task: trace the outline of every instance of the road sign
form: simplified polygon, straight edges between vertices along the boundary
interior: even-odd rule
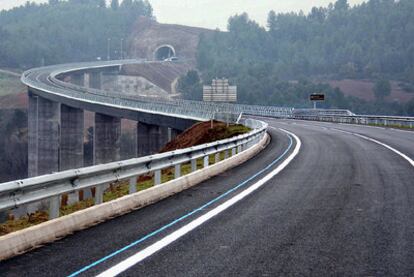
[[[324,101],[325,99],[325,95],[323,94],[311,94],[310,96],[310,100],[313,101]]]
[[[203,101],[208,102],[237,102],[237,86],[230,86],[228,80],[226,79],[213,79],[212,84],[211,86],[204,86],[203,89]]]

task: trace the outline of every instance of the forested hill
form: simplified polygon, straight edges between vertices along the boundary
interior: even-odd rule
[[[330,103],[325,103],[325,107],[336,107],[349,108],[361,112],[375,112],[393,114],[414,114],[414,101],[405,106],[394,103],[382,103],[389,90],[388,80],[399,80],[412,91],[414,79],[414,0],[370,0],[363,4],[351,8],[346,0],[339,0],[326,7],[315,7],[309,14],[297,13],[277,14],[271,10],[268,17],[268,26],[264,27],[249,19],[247,14],[237,15],[229,19],[227,32],[216,32],[201,39],[198,51],[198,68],[202,73],[203,80],[208,83],[213,77],[227,77],[239,86],[239,98],[241,102],[263,104],[306,106],[310,104],[304,96],[317,90],[324,90],[332,95]],[[359,100],[343,97],[340,92],[326,87],[316,87],[305,80],[326,79],[368,78],[377,83],[378,103],[367,105]],[[282,81],[295,80],[295,84]]]
[[[352,78],[359,77],[372,77],[380,74],[409,79],[414,78],[414,0],[370,0],[363,4],[350,8],[346,0],[340,0],[326,8],[313,8],[309,14],[298,13],[276,14],[272,11],[269,13],[267,29],[258,25],[244,14],[230,18],[228,26],[229,33],[217,33],[212,37],[206,38],[200,45],[199,65],[201,69],[212,69],[223,70],[221,64],[231,61],[236,68],[238,63],[242,64],[251,62],[272,63],[274,69],[281,78],[295,79],[299,76],[305,76],[321,74],[335,74]]]
[[[26,5],[9,10],[0,12],[0,67],[12,67],[27,68],[44,65],[76,61],[90,61],[100,57],[106,60],[109,40],[111,58],[119,58],[121,54],[121,39],[123,39],[124,46],[133,26],[139,16],[152,17],[152,8],[148,1],[136,0],[125,0],[120,3],[116,0],[112,0],[110,4],[106,5],[105,0],[49,0],[48,4],[36,4],[27,2]]]

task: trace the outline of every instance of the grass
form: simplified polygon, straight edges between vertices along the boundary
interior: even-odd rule
[[[370,126],[381,127],[393,128],[400,129],[404,129],[413,130],[414,128],[414,127],[398,125],[396,124],[386,124],[388,125],[380,124],[371,123],[367,124]]]
[[[11,217],[6,223],[0,224],[0,236],[27,228],[48,221],[48,211],[38,211],[38,212],[16,219]],[[128,195],[129,191],[129,181],[122,181],[116,183],[110,184],[109,188],[104,193],[104,202],[108,202],[121,197]],[[60,212],[60,216],[68,215],[81,210],[94,206],[94,200],[93,198],[80,201],[70,205],[66,205],[67,200],[67,196],[62,196]],[[138,180],[136,186],[137,192],[145,190],[154,186],[154,177],[152,173],[151,175],[141,176]],[[162,170],[162,184],[174,179],[174,168],[169,168]],[[191,173],[191,163],[186,163],[181,166],[181,177]],[[197,159],[197,169],[201,169],[203,166],[203,158]],[[215,164],[215,155],[209,155],[209,164]],[[223,151],[220,155],[220,160],[224,159],[224,154]],[[229,158],[231,155],[231,151],[229,151]],[[92,193],[94,196],[94,189],[92,189]]]

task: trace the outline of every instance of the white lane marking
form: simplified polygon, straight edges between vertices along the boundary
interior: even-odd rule
[[[390,150],[397,154],[406,160],[414,167],[414,160],[410,158],[410,157],[396,149],[388,145],[377,140],[360,134],[346,131],[334,128],[330,128],[333,130],[344,133],[353,135],[369,141],[373,142]]]
[[[112,267],[98,275],[98,277],[104,277],[115,276],[123,272],[172,243],[201,225],[210,219],[219,214],[243,199],[261,187],[284,169],[298,154],[302,144],[300,139],[294,134],[284,129],[279,129],[295,138],[296,145],[291,155],[278,166],[264,177],[248,188],[207,213],[201,216],[184,226],[170,234],[139,252]]]

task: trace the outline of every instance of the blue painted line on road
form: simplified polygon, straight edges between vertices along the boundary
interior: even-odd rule
[[[293,140],[291,136],[287,134],[289,141],[289,145],[282,155],[281,155],[267,166],[258,172],[221,195],[205,204],[181,217],[176,219],[168,224],[150,233],[143,237],[120,249],[96,261],[69,275],[69,277],[73,277],[77,276],[86,271],[102,263],[123,252],[135,246],[136,246],[154,236],[173,226],[191,216],[203,210],[227,196],[233,192],[244,186],[261,174],[268,170],[281,160],[289,152],[293,145]]]

